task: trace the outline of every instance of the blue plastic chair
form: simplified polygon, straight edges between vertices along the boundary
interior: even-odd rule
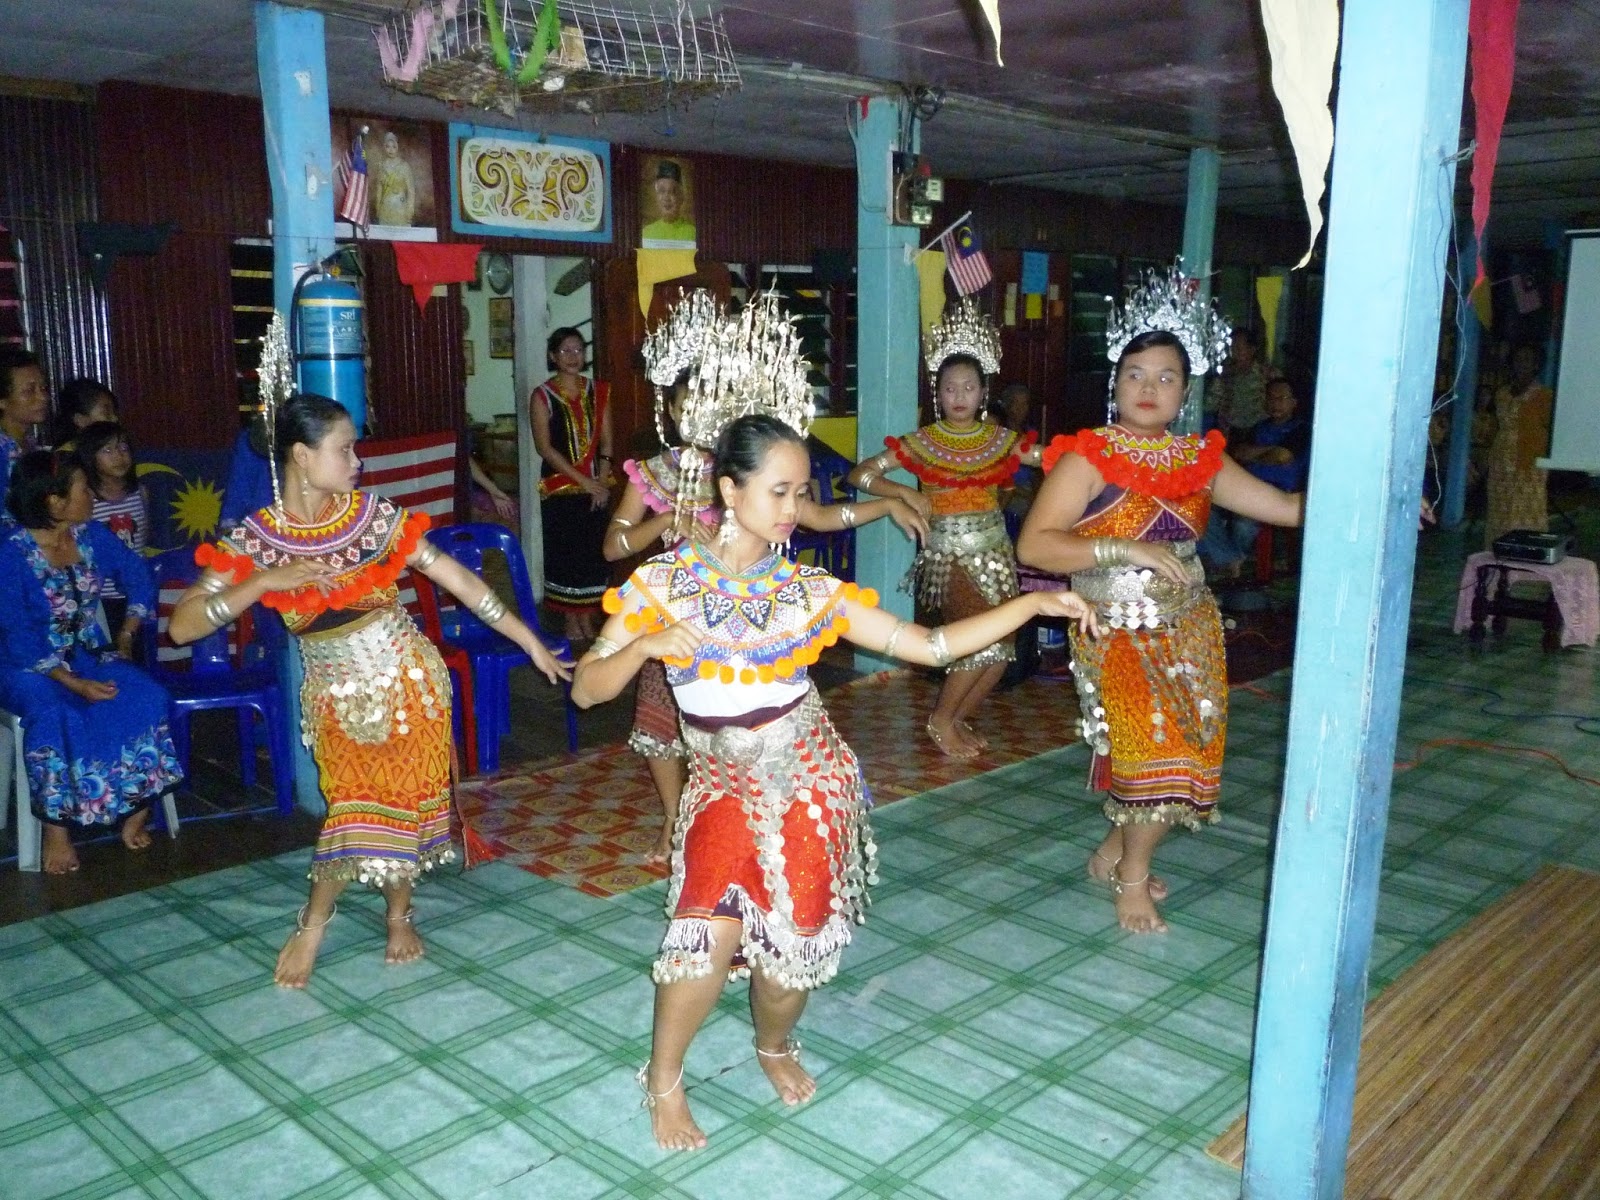
[[[188,669],[181,671],[162,666],[158,659],[159,620],[141,625],[145,666],[171,695],[171,729],[177,754],[187,774],[191,756],[190,717],[195,712],[213,709],[238,709],[240,773],[246,787],[254,786],[257,778],[255,720],[258,713],[265,727],[273,770],[274,794],[278,814],[289,815],[294,812],[293,748],[286,709],[274,665],[244,652],[250,633],[251,613],[245,613],[239,622],[240,665],[229,649],[229,628],[219,629],[192,643]],[[190,548],[180,548],[157,555],[150,563],[158,588],[167,583],[188,587],[200,575]]]
[[[806,552],[814,553],[814,564],[840,579],[853,582],[856,538],[854,529],[825,532],[796,529],[790,540],[791,556],[797,559]],[[831,505],[839,499],[835,483],[853,468],[849,460],[830,450],[818,450],[814,442],[811,455],[811,473],[818,504]]]
[[[514,667],[530,663],[524,650],[491,629],[459,606],[442,615],[443,641],[466,651],[471,659],[477,703],[478,769],[489,774],[499,768],[499,742],[510,729],[510,672]],[[508,529],[498,524],[472,522],[434,528],[427,536],[437,547],[482,577],[484,553],[499,551],[507,562],[517,613],[556,657],[571,661],[571,643],[540,628],[536,601],[520,544]],[[563,684],[568,748],[575,753],[579,744],[576,708],[568,685]]]

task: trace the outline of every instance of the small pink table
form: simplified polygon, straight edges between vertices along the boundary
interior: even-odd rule
[[[1461,576],[1453,631],[1469,631],[1474,642],[1484,638],[1484,621],[1491,618],[1495,634],[1503,633],[1508,617],[1542,619],[1546,625],[1545,648],[1554,649],[1559,636],[1560,647],[1578,645],[1593,647],[1600,636],[1600,576],[1593,560],[1569,557],[1554,565],[1497,559],[1492,552],[1482,551],[1469,556]],[[1548,602],[1511,597],[1508,588],[1521,574],[1548,582],[1552,594]]]

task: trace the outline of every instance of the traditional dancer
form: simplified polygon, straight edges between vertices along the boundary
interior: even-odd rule
[[[714,547],[689,539],[646,561],[606,603],[611,618],[577,668],[573,698],[585,706],[611,699],[652,659],[663,661],[681,711],[691,767],[673,847],[668,930],[653,971],[657,986],[651,1060],[639,1074],[657,1143],[668,1149],[697,1149],[707,1141],[691,1115],[682,1081],[686,1049],[731,975],[750,978],[757,1058],[784,1104],[802,1103],[816,1091],[790,1035],[811,989],[831,979],[875,877],[875,852],[858,764],[827,718],[806,668],[841,637],[882,654],[939,666],[997,640],[1040,613],[1073,617],[1094,628],[1089,607],[1070,592],[1029,596],[942,629],[926,630],[876,609],[876,596],[814,568],[788,562],[775,550],[792,534],[811,475],[802,433],[811,416],[810,394],[793,332],[766,297],[722,329],[711,352],[725,367],[692,385],[685,403],[685,432],[757,406],[725,427],[717,441],[713,477],[724,510]]]
[[[630,460],[623,465],[627,483],[606,534],[604,553],[609,562],[634,557],[659,541],[668,548],[699,531],[714,530],[719,507],[713,502],[707,463],[714,444],[670,446],[664,417],[670,417],[674,432],[680,428],[681,407],[694,373],[704,365],[701,350],[706,334],[724,317],[710,293],[700,288],[684,297],[644,345],[646,373],[656,387],[656,420],[664,451],[646,461]],[[665,810],[662,831],[646,862],[666,863],[685,779],[686,750],[679,732],[679,715],[662,664],[652,659],[641,669],[636,686],[635,719],[628,746],[645,758]],[[887,516],[919,542],[928,532],[927,522],[904,502],[893,498],[856,504],[818,505],[808,495],[801,500],[798,525],[816,531],[841,531]]]
[[[948,621],[981,612],[1017,595],[1016,561],[999,500],[1000,488],[1010,485],[1022,465],[1038,466],[1041,460],[1034,433],[1022,434],[987,420],[986,378],[998,372],[1000,353],[998,331],[970,298],[953,307],[929,333],[925,360],[934,382],[935,421],[901,438],[886,438],[887,451],[857,465],[848,481],[860,491],[901,498],[930,520],[931,533],[913,565],[911,578],[919,603]],[[953,758],[973,758],[988,748],[969,720],[999,681],[1016,650],[1009,641],[991,644],[951,664],[925,729],[938,750]],[[913,474],[922,490],[888,479],[884,473],[899,465]]]
[[[1072,667],[1079,694],[1082,734],[1095,751],[1090,786],[1111,792],[1103,810],[1113,826],[1088,863],[1091,877],[1111,884],[1120,925],[1137,933],[1166,931],[1156,907],[1166,888],[1151,872],[1152,853],[1173,824],[1195,828],[1216,820],[1228,697],[1221,620],[1194,550],[1213,502],[1262,523],[1295,527],[1303,521],[1303,495],[1285,493],[1257,479],[1224,454],[1223,435],[1173,436],[1167,429],[1183,407],[1191,373],[1205,374],[1227,351],[1229,332],[1177,266],[1165,275],[1150,273],[1108,322],[1108,359],[1115,363],[1107,426],[1054,440],[1044,455],[1048,476],[1018,538],[1022,561],[1058,575],[1071,574],[1074,587],[1097,607],[1103,638],[1074,637]]]
[[[422,874],[455,856],[451,841],[451,693],[449,675],[437,652],[398,603],[396,579],[408,565],[453,595],[476,617],[526,650],[534,665],[553,682],[570,674],[480,578],[426,540],[430,517],[360,490],[355,428],[341,404],[312,394],[280,399],[289,375],[279,319],[275,318],[263,364],[262,394],[271,406],[275,503],[247,517],[215,545],[202,546],[195,556],[205,571],[176,605],[168,630],[180,645],[227,624],[257,601],[277,610],[299,642],[304,671],[302,691],[303,735],[317,762],[328,811],[312,858],[310,895],[277,962],[274,978],[281,987],[305,987],[339,895],[352,880],[379,888],[387,899],[387,963],[419,959],[424,948],[412,925],[411,890]]]

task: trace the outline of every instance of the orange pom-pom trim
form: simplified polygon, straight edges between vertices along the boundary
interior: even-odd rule
[[[624,618],[624,626],[627,631],[631,633],[637,634],[640,630],[642,623],[641,616],[637,613],[628,613]]]
[[[431,517],[423,512],[410,512],[406,517],[390,552],[384,558],[370,563],[351,574],[341,586],[323,595],[313,584],[288,592],[267,592],[260,602],[280,612],[316,615],[326,611],[344,609],[375,592],[391,586],[406,568],[406,562],[432,524]]]
[[[1176,499],[1193,494],[1206,486],[1221,468],[1226,440],[1218,430],[1210,431],[1201,442],[1195,462],[1164,470],[1136,462],[1116,449],[1101,430],[1091,429],[1072,435],[1057,435],[1042,454],[1042,466],[1047,474],[1066,453],[1076,453],[1087,460],[1107,482],[1127,490],[1163,499]]]
[[[620,591],[616,588],[611,588],[606,590],[602,598],[602,608],[607,614],[614,615],[621,613],[624,606]]]
[[[735,673],[732,667],[724,664],[720,669],[720,679],[722,683],[727,684],[733,683],[735,679]]]
[[[740,682],[747,685],[755,683],[757,679],[757,674],[753,669],[746,667],[740,671],[739,676]]]
[[[859,603],[868,607],[877,607],[879,603],[879,594],[875,589],[869,588],[861,588],[856,598]]]
[[[247,579],[256,570],[254,561],[246,555],[235,554],[216,544],[204,543],[196,548],[194,555],[197,565],[203,568],[209,568],[230,579],[231,583],[238,584]]]
[[[709,680],[717,676],[719,670],[716,663],[708,661],[701,661],[698,668],[698,674],[701,679]]]
[[[885,445],[893,453],[900,465],[924,483],[940,488],[1003,486],[1012,480],[1021,466],[1021,455],[1031,449],[1038,435],[1031,430],[1018,440],[1011,453],[990,467],[976,472],[961,474],[939,469],[904,448],[902,440],[893,436],[885,438]]]

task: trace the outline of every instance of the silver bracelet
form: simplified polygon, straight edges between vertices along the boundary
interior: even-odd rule
[[[474,606],[472,610],[475,616],[486,625],[493,625],[508,614],[508,606],[491,590],[486,591],[483,596]]]
[[[612,524],[624,529],[630,528],[634,527],[634,522],[619,516],[612,518]]]
[[[215,595],[225,591],[231,586],[229,582],[224,576],[217,574],[207,574],[200,579],[198,585],[201,591],[207,594]]]
[[[1130,565],[1130,547],[1127,539],[1105,537],[1092,540],[1096,567],[1113,567]]]
[[[590,653],[597,659],[603,659],[615,654],[622,648],[619,644],[603,636],[597,636],[593,641],[590,648]]]
[[[203,614],[214,628],[221,628],[231,623],[235,617],[228,605],[225,597],[219,594],[208,597],[204,603],[202,610]]]
[[[413,554],[414,561],[412,565],[417,569],[424,570],[436,562],[442,553],[432,542],[424,539],[419,547]]]
[[[632,554],[632,549],[627,534],[619,531],[617,535],[617,539],[618,543],[626,554]]]
[[[856,485],[858,491],[866,491],[870,486],[878,477],[878,473],[870,469],[862,472]]]
[[[952,656],[946,643],[944,629],[941,627],[929,632],[927,640],[928,650],[935,666],[944,667],[951,661]]]
[[[857,515],[854,507],[849,504],[844,504],[839,506],[840,516],[843,526],[847,529],[855,527],[857,520]]]
[[[881,654],[886,657],[894,657],[895,649],[898,639],[908,623],[905,619],[898,620],[885,644]]]

